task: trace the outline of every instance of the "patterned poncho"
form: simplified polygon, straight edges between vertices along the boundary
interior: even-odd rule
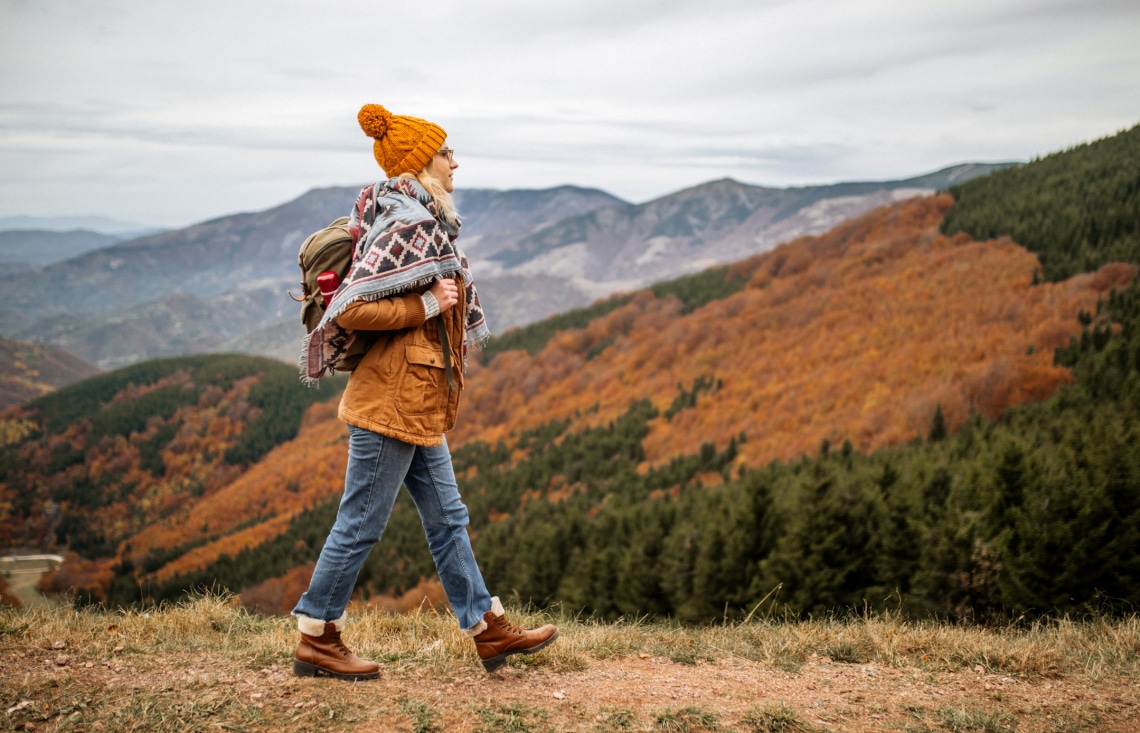
[[[406,178],[393,178],[364,188],[356,201],[349,225],[356,246],[350,270],[329,304],[320,323],[305,339],[301,362],[303,380],[312,384],[331,371],[332,367],[356,337],[355,333],[339,326],[336,319],[350,304],[359,300],[370,301],[417,291],[443,278],[461,276],[466,288],[466,345],[480,347],[490,336],[467,259],[456,243],[459,225],[453,227],[439,217],[434,200],[417,180]]]

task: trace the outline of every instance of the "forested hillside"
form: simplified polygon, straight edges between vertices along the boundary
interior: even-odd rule
[[[816,397],[821,363],[858,374],[858,360],[800,358],[798,346],[823,324],[808,316],[777,345],[805,374],[802,380],[776,378],[777,406],[797,385],[844,444],[824,438],[816,455],[773,461],[761,468],[738,466],[738,477],[702,489],[710,470],[726,471],[742,448],[732,439],[722,451],[707,443],[695,457],[646,471],[640,450],[652,455],[654,407],[646,402],[613,424],[630,432],[639,421],[645,440],[602,440],[593,462],[560,462],[528,484],[548,501],[521,501],[519,510],[486,528],[478,546],[490,580],[538,601],[558,600],[607,615],[657,611],[695,620],[746,613],[768,598],[801,612],[881,604],[957,617],[1078,610],[1086,607],[1133,608],[1140,600],[1140,289],[1130,284],[1137,269],[1137,129],[963,186],[956,192],[975,207],[968,227],[952,207],[944,230],[964,229],[978,236],[1024,235],[1053,280],[1098,266],[1098,272],[1069,279],[1069,288],[1090,287],[1106,297],[1078,314],[1083,332],[1054,357],[1076,379],[1042,402],[1052,385],[994,401],[1009,361],[958,395],[997,388],[984,399],[970,398],[953,420],[941,399],[926,429],[913,442],[861,453],[860,434],[836,419],[834,394]],[[889,362],[909,375],[882,395],[899,409],[908,399],[899,388],[931,364],[927,348],[908,349],[917,333],[900,329]],[[973,356],[1016,343],[1030,357],[1061,339],[1060,323],[1049,325],[1024,345],[1025,327],[1008,323]],[[715,369],[733,352],[707,358],[711,376],[678,395],[664,414],[684,415],[725,389]],[[907,276],[880,279],[883,308],[921,310],[926,303],[904,289]],[[851,302],[824,298],[826,284],[854,268],[853,249],[817,283],[803,281],[799,290],[834,308]],[[988,315],[971,324],[943,306],[923,313],[945,337],[989,323]],[[532,359],[588,334],[597,321],[581,331],[531,337]],[[892,248],[939,251],[929,236],[879,240],[871,250],[889,258]],[[942,262],[933,272],[950,273],[1003,246],[995,241]],[[505,455],[501,470],[480,463],[474,483],[517,485]],[[972,305],[991,297],[1006,265],[990,263],[974,274],[989,286]],[[616,381],[632,384],[652,378],[631,359],[621,363]],[[674,432],[672,437],[694,443],[716,433],[703,422]],[[730,376],[756,356],[740,349],[752,334],[740,329]],[[1064,319],[1055,291],[1039,283],[1029,290],[1053,305],[1052,318]],[[870,334],[890,331],[873,310],[855,309],[870,320]],[[854,337],[862,355],[882,348],[863,332]],[[1016,389],[1040,380],[1027,370],[1007,383]],[[724,404],[739,403],[765,384],[761,378]],[[653,365],[662,370],[693,349],[691,344]],[[771,409],[758,413],[762,436],[772,435]],[[670,483],[675,498],[647,502]],[[573,392],[604,400],[604,393],[579,386]],[[557,438],[567,424],[550,423],[547,439]],[[997,313],[1025,312],[1025,303],[1000,307]],[[1090,194],[1090,181],[1114,181]],[[958,281],[949,277],[937,283],[940,292]],[[811,242],[787,246],[790,255]],[[971,360],[950,367],[957,375]]]
[[[1081,330],[1078,316],[1131,277],[1134,270],[1121,265],[1065,283],[1030,285],[1036,259],[1012,243],[941,238],[935,231],[949,199],[933,199],[884,209],[825,237],[803,240],[756,260],[594,306],[584,328],[573,328],[573,313],[555,321],[570,332],[537,327],[516,337],[536,352],[498,352],[475,374],[454,441],[456,466],[472,513],[476,548],[493,588],[539,602],[561,601],[608,615],[649,612],[699,619],[743,613],[782,582],[779,598],[801,611],[881,599],[898,588],[908,609],[963,615],[989,614],[1009,603],[996,588],[997,552],[975,519],[992,498],[989,475],[1002,465],[1013,416],[994,422],[1014,404],[1047,396],[1072,378],[1051,352]],[[311,510],[295,515],[271,540],[255,526],[193,547],[159,569],[157,555],[144,563],[149,585],[133,582],[140,568],[121,566],[115,602],[176,598],[188,587],[215,582],[242,590],[247,603],[264,610],[286,611],[302,589],[336,508],[335,490]],[[361,597],[400,595],[434,574],[415,512],[403,500],[362,575]],[[203,512],[225,496],[244,496],[260,472],[305,471],[294,459],[319,439],[323,458],[343,470],[343,432],[326,407],[328,420],[273,454],[242,481],[199,506]],[[919,439],[922,444],[864,455],[875,446],[898,446]],[[920,546],[938,554],[920,558]]]
[[[1044,278],[1055,281],[1095,269],[1108,262],[1140,262],[1140,124],[1116,135],[1044,157],[1026,166],[1006,169],[949,188],[958,203],[947,215],[942,230],[949,235],[962,230],[979,239],[1007,235],[1039,255]]]
[[[618,297],[506,334],[473,362],[457,430],[449,438],[472,520],[474,546],[493,592],[543,604],[557,602],[604,616],[662,614],[692,620],[744,617],[763,602],[807,614],[866,604],[961,619],[1140,603],[1140,292],[1135,285],[1137,259],[1109,261],[1130,232],[1106,225],[1131,194],[1127,186],[1083,206],[1082,219],[1116,234],[1088,251],[1096,270],[1042,279],[1039,255],[1009,237],[1024,210],[1047,209],[1058,193],[1010,185],[989,190],[986,212],[970,230],[942,233],[959,205],[948,194],[884,207],[817,237],[804,237],[760,256]],[[305,585],[336,508],[344,465],[344,428],[335,418],[334,391],[298,394],[293,371],[279,377],[291,428],[252,442],[267,426],[253,401],[260,369],[221,356],[223,368],[179,360],[149,363],[81,384],[81,400],[50,395],[6,417],[30,434],[7,448],[4,470],[7,533],[53,538],[77,552],[51,583],[112,604],[176,599],[189,587],[216,585],[240,591],[248,608],[286,613]],[[433,596],[434,571],[417,516],[405,496],[362,573],[358,600],[384,603],[406,593]],[[1035,166],[1051,165],[1050,179],[1086,187],[1091,155],[1111,180],[1119,172],[1094,143],[1026,165],[1016,172],[1033,181]]]
[[[1037,258],[1008,239],[978,242],[965,235],[941,236],[937,228],[952,199],[942,196],[886,206],[824,235],[797,240],[758,257],[594,305],[588,324],[574,323],[573,313],[508,334],[502,339],[525,351],[488,351],[487,365],[474,375],[454,437],[456,443],[476,438],[492,443],[555,420],[571,420],[570,431],[607,423],[640,399],[650,399],[662,415],[651,422],[644,446],[648,463],[655,466],[711,442],[722,450],[733,436],[746,432],[750,441],[740,448],[742,462],[756,466],[813,452],[826,440],[865,452],[924,436],[939,408],[951,431],[961,426],[973,412],[997,419],[1011,405],[1047,396],[1071,376],[1054,362],[1052,352],[1079,332],[1078,312],[1095,309],[1097,298],[1131,278],[1132,268],[1119,265],[1063,283],[1032,285]],[[693,408],[669,416],[683,405]]]
[[[226,526],[186,525],[195,503],[229,486],[276,445],[295,437],[308,404],[335,395],[335,384],[318,391],[299,387],[294,369],[271,360],[237,355],[216,355],[147,362],[86,380],[6,411],[0,418],[4,443],[0,450],[0,546],[26,546],[69,551],[68,571],[81,570],[91,576],[80,586],[98,587],[110,577],[110,569],[155,527],[178,528],[194,543],[226,530]],[[278,505],[259,515],[237,514],[235,521],[260,521],[281,511]],[[165,538],[178,540],[178,532],[166,532]]]
[[[844,446],[822,445],[815,456],[730,473],[737,443],[719,452],[709,443],[696,456],[639,473],[639,441],[655,412],[648,404],[630,411],[577,462],[583,451],[567,437],[561,446],[544,445],[544,462],[553,466],[530,482],[519,480],[506,455],[497,472],[486,451],[464,453],[479,469],[470,484],[521,497],[521,510],[483,530],[477,547],[494,586],[526,589],[525,598],[560,601],[612,616],[656,611],[699,621],[747,613],[768,596],[797,610],[818,612],[867,603],[960,617],[985,617],[996,613],[1080,610],[1086,603],[1135,606],[1140,600],[1140,424],[1140,293],[1134,288],[1110,297],[1090,330],[1058,359],[1073,368],[1077,381],[1045,402],[1016,407],[998,422],[976,414],[953,436],[936,415],[922,441],[865,455]],[[545,497],[525,495],[546,476],[554,476]],[[710,470],[731,479],[709,488],[701,487]],[[652,501],[670,487],[677,498]]]

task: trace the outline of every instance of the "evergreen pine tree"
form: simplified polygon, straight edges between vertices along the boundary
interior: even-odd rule
[[[827,475],[816,481],[811,490],[804,494],[795,512],[797,520],[779,540],[774,550],[761,565],[769,588],[783,583],[782,598],[789,607],[798,612],[821,613],[831,610],[861,606],[865,600],[875,603],[882,601],[886,594],[877,572],[882,519],[881,511],[862,486],[839,486],[834,475]]]
[[[935,442],[943,440],[947,437],[948,432],[941,404],[939,403],[933,418],[928,438],[930,442]]]

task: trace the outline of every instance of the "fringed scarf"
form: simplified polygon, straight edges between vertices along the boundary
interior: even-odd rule
[[[459,222],[454,227],[440,217],[434,200],[417,180],[406,178],[393,178],[364,188],[358,198],[348,224],[356,244],[352,264],[346,277],[330,302],[320,323],[305,339],[301,358],[302,380],[311,385],[330,372],[356,336],[355,332],[340,327],[335,320],[350,304],[359,300],[371,301],[416,291],[441,279],[461,275],[466,288],[466,345],[478,349],[490,336],[467,258],[456,243],[459,231]]]

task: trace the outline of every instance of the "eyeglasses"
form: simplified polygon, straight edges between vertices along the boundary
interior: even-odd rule
[[[447,147],[443,147],[438,150],[437,154],[446,156],[449,163],[453,162],[454,149]]]

